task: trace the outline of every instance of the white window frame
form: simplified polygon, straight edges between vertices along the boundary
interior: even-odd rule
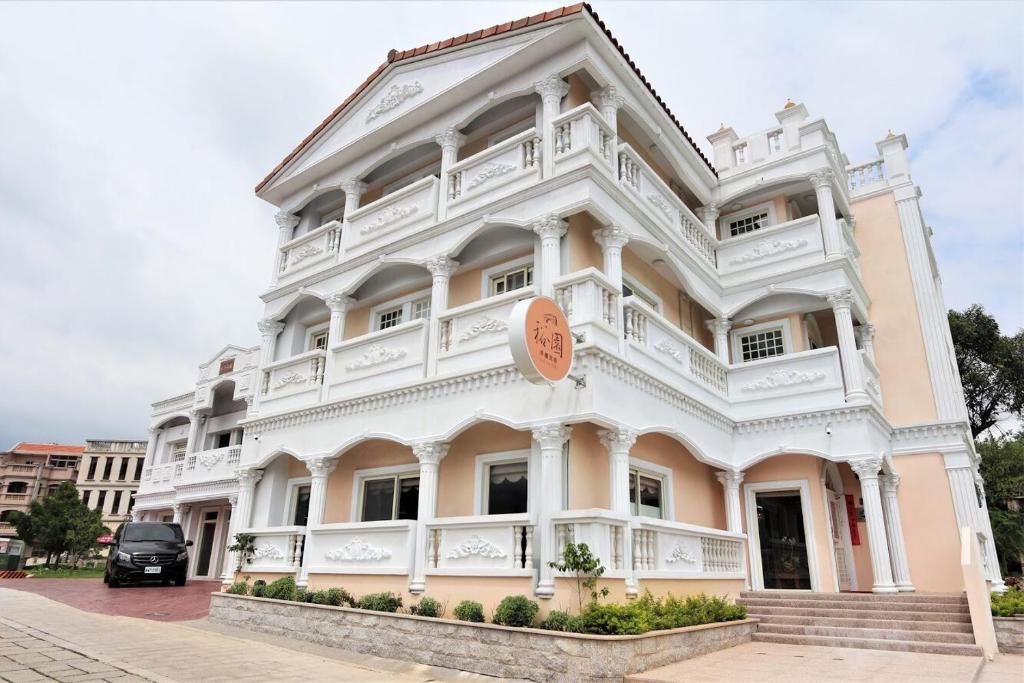
[[[719,220],[719,232],[723,240],[736,239],[741,239],[760,232],[778,223],[774,202],[765,202],[758,205],[737,211],[721,216]],[[762,225],[760,229],[734,236],[731,234],[730,223],[761,213],[767,213],[767,223]]]
[[[783,318],[775,320],[759,323],[734,329],[730,333],[733,362],[739,364],[746,362],[754,362],[778,358],[778,356],[748,361],[743,361],[741,338],[750,334],[775,329],[781,329],[783,340],[783,355],[793,354],[793,343],[789,318]]]
[[[782,128],[767,132],[766,137],[769,155],[780,154],[785,151],[785,142]],[[772,142],[777,138],[779,145],[778,149],[774,149]]]
[[[520,269],[524,266],[530,266],[534,267],[534,284],[525,287],[520,290],[510,290],[527,292],[536,290],[537,282],[537,273],[533,253],[525,256],[493,266],[482,271],[481,292],[481,298],[484,299],[494,296],[504,296],[491,294],[491,282],[492,278]]]
[[[747,141],[733,145],[733,161],[735,166],[742,166],[749,163],[749,150]]]
[[[366,480],[380,479],[389,477],[420,476],[420,469],[417,463],[404,464],[355,470],[353,474],[353,487],[352,506],[350,519],[356,522],[361,522],[361,514],[363,498],[363,487]],[[393,506],[397,501],[397,490]]]
[[[298,498],[296,494],[299,487],[304,486],[311,486],[311,475],[304,477],[289,478],[286,483],[286,496],[284,510],[284,518],[282,526],[293,526],[292,519],[293,521]]]
[[[329,321],[323,323],[311,326],[306,329],[305,342],[305,350],[309,351],[313,350],[312,343],[314,337],[322,333],[325,333],[329,331]],[[328,336],[325,349],[329,346],[331,341]]]
[[[400,298],[392,299],[371,307],[370,314],[370,320],[371,330],[374,332],[380,331],[379,322],[379,315],[391,309],[398,308],[402,308],[402,319],[399,325],[406,323],[412,320],[412,303],[422,299],[431,297],[431,289],[427,288]]]
[[[649,288],[638,282],[635,278],[625,272],[623,275],[623,284],[630,288],[632,291],[641,295],[639,299],[645,303],[654,302],[649,304],[656,312],[661,313],[663,310],[663,304],[662,299],[658,296]]]
[[[521,449],[517,450],[479,454],[475,457],[474,468],[475,477],[474,496],[474,506],[475,514],[487,517],[489,468],[493,465],[524,461],[527,465],[527,511],[531,510],[532,495],[530,483],[533,479],[533,469],[531,465],[531,449]]]
[[[629,461],[629,468],[630,474],[634,470],[652,478],[660,479],[662,483],[662,504],[663,508],[661,520],[675,521],[675,510],[672,468],[630,456]],[[632,502],[629,514],[633,515],[632,508]]]
[[[758,482],[744,484],[744,500],[747,526],[750,575],[753,590],[764,590],[764,583],[756,505],[756,493],[796,491],[800,496],[811,584],[810,591],[817,592],[821,590],[810,494],[810,485],[808,479]]]

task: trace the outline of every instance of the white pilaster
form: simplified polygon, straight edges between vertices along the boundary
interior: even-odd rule
[[[447,454],[450,445],[440,442],[414,443],[413,451],[419,462],[419,490],[413,575],[408,588],[411,593],[422,593],[425,589],[425,575],[428,539],[427,524],[436,518],[439,464]]]
[[[841,365],[846,384],[846,398],[848,402],[869,400],[864,388],[863,368],[856,343],[851,310],[853,299],[851,290],[838,290],[828,294],[827,299],[833,310],[837,332]]]
[[[723,363],[729,364],[729,332],[732,327],[732,321],[727,318],[718,318],[707,321],[706,325],[713,335],[715,353]]]
[[[261,399],[268,381],[267,373],[263,368],[273,362],[275,353],[278,336],[285,326],[282,322],[268,318],[260,320],[257,324],[261,337],[260,362],[260,368],[258,384],[253,390],[254,402],[251,412],[252,416],[258,414],[259,406]]]
[[[148,428],[149,437],[144,462],[144,467],[151,467],[156,464],[155,461],[155,454],[160,432],[163,431],[159,428]]]
[[[831,170],[823,170],[810,175],[809,179],[815,191],[818,207],[818,213],[822,231],[826,260],[842,257],[844,253],[842,236],[835,213],[835,207],[832,188],[834,176]]]
[[[439,318],[447,309],[450,276],[458,269],[459,263],[444,255],[429,258],[425,264],[432,277],[432,283],[427,355],[428,376],[434,376],[437,372],[437,359],[440,348],[440,329]]]
[[[615,86],[609,85],[599,91],[593,92],[591,95],[598,109],[609,126],[617,136],[617,112],[624,104],[624,98],[619,95]]]
[[[863,499],[873,577],[873,593],[895,593],[897,589],[893,582],[890,556],[878,479],[882,462],[881,458],[867,458],[849,462],[850,466],[860,479],[861,495]]]
[[[858,335],[861,343],[861,347],[872,361],[875,361],[873,341],[876,330],[873,324],[869,323],[864,323],[858,327]]]
[[[971,453],[965,452],[945,455],[946,469],[952,495],[958,528],[968,527],[987,536],[981,549],[986,567],[986,578],[990,581],[993,592],[1001,592],[1005,590],[998,561],[998,555],[995,549],[987,507],[984,498],[984,485],[975,472],[975,467]]]
[[[554,293],[553,283],[561,275],[561,256],[560,249],[561,239],[567,231],[567,223],[556,215],[552,214],[533,221],[532,228],[540,239],[540,262],[539,267],[535,267],[535,277],[539,277],[539,290],[541,295],[551,297]]]
[[[321,386],[322,394],[326,398],[327,388],[331,385],[334,378],[335,355],[332,349],[343,341],[347,311],[355,304],[356,300],[342,293],[335,293],[328,296],[324,300],[331,313],[326,354],[324,380]]]
[[[184,526],[183,521],[190,508],[188,504],[177,502],[173,502],[172,507],[173,517],[172,522]]]
[[[350,178],[341,184],[341,188],[345,194],[345,207],[342,222],[342,235],[341,242],[345,247],[346,251],[354,236],[351,230],[351,215],[359,208],[362,195],[366,192],[367,186],[363,181],[358,178]],[[343,250],[339,248],[337,257],[340,260]]]
[[[637,439],[636,431],[620,428],[612,430],[602,430],[598,432],[599,439],[608,451],[609,459],[610,499],[610,509],[614,512],[625,515],[632,515],[629,497],[629,459],[630,451]],[[633,571],[632,548],[632,526],[631,524],[623,538],[622,549],[622,566],[626,569],[625,592],[628,597],[636,596],[638,592],[637,582]]]
[[[230,585],[233,583],[237,560],[234,554],[225,549],[224,556],[222,563],[222,573],[221,577],[223,585]],[[226,536],[226,546],[230,546],[234,544],[234,535],[236,527],[238,493],[227,496],[230,509],[228,528]]]
[[[880,477],[882,503],[890,554],[894,584],[899,592],[911,592],[915,590],[911,580],[908,560],[903,533],[897,492],[901,476],[897,474],[887,474]]]
[[[743,472],[734,470],[719,472],[715,476],[723,487],[727,526],[727,531],[742,533],[742,516],[739,487],[745,477]]]
[[[541,123],[542,149],[542,169],[544,178],[552,178],[554,167],[554,134],[552,121],[561,113],[561,100],[567,95],[569,88],[559,75],[554,74],[535,84],[535,89],[542,99],[542,119]]]
[[[308,513],[304,543],[305,548],[309,546],[310,529],[323,523],[324,512],[326,501],[328,480],[329,476],[335,469],[337,462],[336,458],[314,458],[304,462],[310,474],[310,492]],[[303,565],[298,574],[297,583],[300,587],[308,585],[308,571],[306,563],[309,554],[303,554]]]
[[[446,216],[448,199],[452,198],[454,189],[453,182],[448,176],[448,171],[458,160],[458,151],[465,140],[465,136],[454,127],[450,127],[435,137],[436,143],[440,146],[442,151],[440,175],[442,195],[439,200],[438,207],[438,220],[443,220]]]
[[[189,420],[190,420],[185,452],[188,456],[196,451],[197,443],[199,436],[199,432],[201,416],[198,411],[192,410],[189,413]]]
[[[562,466],[563,446],[568,441],[572,428],[555,422],[532,429],[532,435],[540,450],[539,499],[535,504],[538,514],[537,528],[540,533],[540,547],[539,579],[536,589],[536,596],[542,598],[551,598],[554,594],[554,572],[548,563],[558,560],[552,513],[561,509],[563,485],[562,476],[563,471]]]
[[[720,211],[716,203],[712,202],[705,206],[698,208],[697,213],[698,217],[700,218],[711,235],[717,236],[717,223],[720,213]]]
[[[594,240],[602,247],[604,275],[621,291],[622,285],[622,250],[629,240],[627,233],[619,226],[612,225],[601,229],[595,230],[593,234]]]
[[[232,505],[231,526],[229,532],[229,544],[234,544],[236,534],[243,532],[250,527],[252,510],[256,484],[262,477],[264,471],[253,468],[242,468],[237,470],[238,491]],[[228,570],[233,574],[237,569],[239,560],[237,553],[231,552],[228,562]]]
[[[279,211],[275,216],[275,220],[278,226],[278,251],[271,280],[272,285],[276,284],[283,269],[284,271],[286,255],[280,248],[292,239],[294,234],[294,230],[300,221],[299,217],[283,211]]]

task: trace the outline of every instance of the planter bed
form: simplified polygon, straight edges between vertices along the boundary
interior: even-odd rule
[[[747,619],[624,636],[589,635],[484,624],[226,594],[213,593],[209,613],[209,621],[377,656],[501,677],[545,681],[619,681],[628,675],[750,641],[758,620]]]

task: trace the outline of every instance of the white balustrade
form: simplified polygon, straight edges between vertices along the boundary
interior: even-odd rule
[[[342,226],[341,222],[335,220],[290,241],[280,247],[279,276],[289,275],[294,272],[306,270],[313,265],[332,258],[339,251],[341,242]]]
[[[560,561],[567,543],[586,544],[591,552],[606,569],[605,576],[612,578],[623,577],[628,568],[626,559],[628,555],[626,544],[629,538],[630,517],[603,509],[562,510],[552,515],[552,531],[555,535],[555,547],[557,555],[550,561]]]
[[[301,564],[306,528],[299,526],[288,527],[275,527],[264,529],[248,529],[241,532],[254,536],[254,552],[242,570],[257,573],[296,572]]]
[[[436,222],[440,180],[433,176],[429,176],[385,196],[352,212],[348,218],[349,232],[345,239],[346,249],[367,244],[385,236],[393,239],[428,227]]]
[[[555,299],[566,314],[571,324],[590,322],[600,322],[613,330],[617,325],[619,293],[615,286],[596,268],[591,267],[559,278],[554,284]]]
[[[837,347],[828,347],[820,349],[788,354],[766,359],[731,365],[728,374],[728,396],[733,405],[736,417],[745,418],[768,413],[776,414],[796,411],[817,409],[827,405],[842,403],[845,399],[839,353]]]
[[[260,393],[265,400],[314,390],[318,390],[324,379],[326,352],[321,348],[272,363],[264,367]]]
[[[883,404],[881,385],[880,372],[877,366],[862,348],[858,352],[863,368],[863,375],[865,383],[865,389],[870,399],[876,403],[880,408]]]
[[[450,309],[440,316],[438,370],[443,374],[486,364],[512,360],[508,347],[508,325],[511,312],[518,301],[536,296],[534,287],[527,287],[484,299],[465,305]]]
[[[332,398],[370,388],[378,389],[422,378],[425,374],[428,321],[423,318],[402,323],[394,327],[353,338],[332,346],[328,353],[334,354],[332,376],[328,378],[328,395]]]
[[[427,561],[426,574],[438,574],[490,576],[532,575],[537,564],[534,537],[534,527],[527,514],[509,515],[487,515],[467,517],[437,519],[426,524]]]
[[[847,166],[848,183],[849,189],[854,192],[873,186],[881,184],[886,182],[885,166],[882,159],[879,158],[874,160],[854,166]]]
[[[723,277],[723,285],[732,285],[792,270],[799,267],[824,262],[824,247],[820,222],[816,214],[775,225],[723,240],[717,247],[718,268]]]
[[[536,129],[532,128],[452,165],[446,174],[444,185],[449,216],[466,211],[481,202],[473,199],[486,200],[500,187],[506,193],[533,183],[541,177],[540,142]]]
[[[744,564],[744,534],[731,532],[682,523],[637,516],[634,520],[632,537],[633,549],[633,569],[643,578],[741,578],[745,575]]]
[[[609,172],[613,172],[615,160],[615,133],[592,104],[586,103],[556,117],[553,122],[555,165],[557,174],[585,164],[593,163]]]
[[[187,456],[184,462],[185,466],[182,475],[178,478],[182,483],[228,479],[234,478],[236,469],[240,461],[241,455],[241,444],[198,452]]]
[[[308,527],[304,566],[309,573],[385,574],[411,574],[417,523],[413,520],[382,521],[353,523],[333,523]]]

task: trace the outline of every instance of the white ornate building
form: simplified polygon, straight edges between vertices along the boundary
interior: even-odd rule
[[[563,601],[568,586],[548,565],[568,540],[589,543],[607,568],[604,581],[620,599],[643,589],[735,593],[743,587],[889,591],[960,591],[960,527],[975,529],[997,585],[997,564],[929,235],[906,157],[907,137],[889,134],[877,143],[878,157],[851,165],[825,121],[788,101],[766,129],[742,137],[726,126],[709,136],[714,158],[707,160],[592,11],[577,5],[403,52],[391,51],[386,62],[257,186],[257,196],[278,207],[279,246],[271,256],[259,347],[227,347],[201,367],[194,391],[155,404],[146,467],[134,511],[140,517],[181,519],[199,546],[193,574],[233,580],[235,563],[224,550],[233,533],[255,534],[256,553],[242,574],[269,577],[294,573],[300,583],[494,601],[519,591]],[[574,371],[586,384],[531,385],[512,364],[507,319],[515,302],[539,294],[556,298],[578,336]]]

